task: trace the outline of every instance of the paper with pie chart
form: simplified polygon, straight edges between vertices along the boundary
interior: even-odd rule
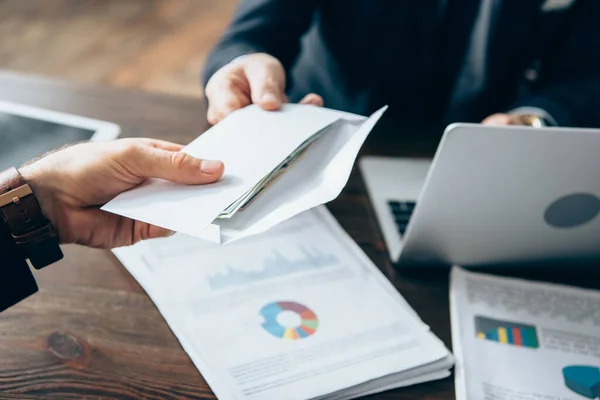
[[[260,314],[264,319],[262,326],[268,333],[277,338],[289,340],[295,340],[307,338],[315,333],[318,327],[318,319],[316,315],[312,310],[301,304],[290,301],[278,301],[266,305],[261,309]],[[293,319],[297,319],[297,323],[285,324],[278,320],[282,315],[285,316],[287,312]]]
[[[349,399],[385,390],[447,377],[453,360],[446,346],[434,335],[389,282],[341,228],[325,208],[317,208],[287,221],[268,232],[223,246],[180,235],[115,250],[116,254],[152,298],[180,342],[219,399],[285,400],[318,399]]]
[[[456,399],[461,400],[469,399],[570,400],[600,399],[600,291],[496,276],[466,271],[455,266],[452,273],[451,296],[451,313],[453,344],[456,358],[455,375]]]

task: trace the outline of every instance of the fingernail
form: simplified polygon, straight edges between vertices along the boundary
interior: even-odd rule
[[[270,93],[265,93],[261,98],[261,102],[272,102],[278,104],[279,104],[280,101],[279,100],[274,94]]]
[[[224,164],[220,161],[212,160],[204,160],[201,162],[200,169],[201,171],[206,174],[214,174],[220,171]]]

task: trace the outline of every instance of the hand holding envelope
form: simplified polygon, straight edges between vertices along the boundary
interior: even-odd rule
[[[223,160],[226,172],[220,182],[204,186],[187,186],[156,179],[120,195],[104,206],[103,210],[222,244],[247,236],[260,233],[302,212],[335,199],[346,184],[359,150],[368,135],[384,112],[384,107],[369,118],[328,109],[303,105],[284,105],[281,111],[269,112],[252,105],[238,110],[200,136],[182,150],[197,158]]]

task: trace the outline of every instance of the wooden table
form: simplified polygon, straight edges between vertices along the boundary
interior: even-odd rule
[[[39,293],[0,315],[0,398],[28,399],[38,398],[185,399],[214,398],[210,389],[190,360],[144,291],[110,252],[65,245],[65,260],[37,273]],[[103,87],[85,86],[0,71],[0,99],[13,101],[115,122],[122,127],[122,135],[130,137],[158,137],[186,144],[208,127],[205,117],[205,103],[200,100]],[[433,331],[450,347],[450,335],[447,272],[397,272],[390,264],[360,176],[355,172],[343,194],[328,207],[367,254],[385,273]],[[366,152],[393,154],[432,154],[438,138],[407,139],[400,133],[390,132],[394,127],[382,123],[364,148]],[[380,399],[454,399],[453,378],[443,380],[392,391],[370,397]],[[401,138],[390,143],[390,136]],[[382,137],[388,136],[384,147]]]

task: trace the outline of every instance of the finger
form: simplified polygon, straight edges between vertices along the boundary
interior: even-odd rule
[[[146,144],[152,147],[168,151],[179,151],[184,148],[184,145],[174,143],[167,141],[157,139],[145,138],[144,138],[140,140]]]
[[[175,234],[175,232],[168,229],[153,225],[148,226],[148,238],[151,239],[167,237],[171,236]]]
[[[174,232],[161,227],[123,217],[97,209],[90,209],[88,210],[80,211],[77,220],[82,223],[78,225],[92,228],[85,231],[82,236],[77,236],[74,242],[95,248],[111,249],[124,246],[129,246],[143,240],[172,236]]]
[[[484,125],[509,125],[510,123],[510,116],[506,114],[493,114],[482,121],[483,126]]]
[[[224,87],[221,91],[222,92],[211,99],[209,99],[209,108],[207,114],[207,119],[209,123],[213,125],[219,122],[235,111],[251,104],[250,98],[241,91],[237,89]]]
[[[206,96],[208,100],[209,106],[207,113],[207,119],[209,123],[213,125],[219,122],[233,112],[249,105],[251,101],[249,93],[250,91],[246,78],[242,76],[241,72],[227,70],[214,75],[206,86]]]
[[[233,92],[225,93],[219,96],[217,100],[212,103],[209,103],[209,109],[207,113],[207,121],[213,125],[221,121],[233,112],[237,110],[245,107],[251,104],[250,98],[243,94],[238,92],[234,93]]]
[[[282,103],[284,99],[285,75],[283,68],[279,62],[266,62],[259,60],[246,64],[244,70],[250,86],[251,98],[253,103],[258,105],[265,110],[274,111],[280,109]]]
[[[139,221],[132,221],[133,225],[133,229],[131,231],[132,236],[129,240],[129,244],[134,244],[138,242],[151,239],[162,238],[172,236],[175,232],[168,229],[146,223]]]
[[[191,156],[183,152],[175,152],[167,151],[147,146],[133,146],[124,155],[124,162],[131,166],[138,176],[144,178],[159,178],[182,184],[203,184],[215,182],[223,175],[224,170],[224,166],[221,161],[211,160],[202,160]]]
[[[325,104],[322,97],[314,93],[311,93],[307,95],[298,103],[301,104],[312,105],[316,106],[321,107]]]
[[[61,243],[66,244],[76,243],[94,248],[110,249],[130,245],[134,243],[134,237],[143,232],[135,229],[137,223],[133,220],[95,208],[74,209],[69,219],[66,219],[66,224],[63,224],[58,231]]]

